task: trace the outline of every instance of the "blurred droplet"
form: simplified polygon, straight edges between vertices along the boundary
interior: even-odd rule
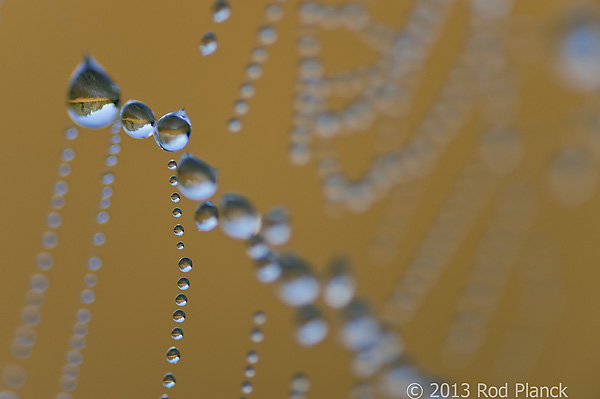
[[[277,207],[267,212],[263,217],[263,223],[262,234],[265,240],[271,245],[276,246],[281,245],[287,242],[291,235],[291,228],[289,220],[289,215],[287,211],[284,207]]]
[[[282,271],[282,275],[278,282],[277,292],[280,298],[285,304],[296,307],[307,305],[313,302],[319,294],[319,283],[306,262],[294,254],[288,253],[281,257]]]
[[[260,217],[251,204],[246,198],[240,195],[231,193],[227,193],[222,196],[220,201],[221,219],[220,225],[222,229],[229,237],[243,240],[248,239],[254,235],[260,230],[261,222]]]
[[[330,263],[328,267],[328,277],[324,287],[323,297],[326,304],[331,307],[339,309],[344,307],[351,301],[354,296],[356,288],[356,281],[350,270],[347,260],[340,258],[335,258]]]
[[[229,2],[226,0],[216,0],[213,4],[212,8],[213,18],[214,22],[221,23],[225,21],[230,17],[231,13],[231,8]]]
[[[213,195],[217,188],[217,170],[210,165],[188,153],[182,156],[179,161],[179,165],[177,171],[177,176],[181,192],[190,199],[198,201],[207,199]]]
[[[298,309],[295,316],[296,328],[295,336],[298,343],[303,346],[312,346],[317,344],[325,338],[329,329],[328,324],[324,318],[320,309],[312,305],[308,305]]]
[[[200,51],[203,56],[207,56],[213,54],[217,49],[218,45],[216,35],[212,32],[208,32],[203,35],[200,41],[200,46],[199,44]]]
[[[195,212],[195,222],[196,226],[199,231],[208,231],[212,230],[217,226],[219,214],[216,205],[210,201],[205,201],[199,204]]]

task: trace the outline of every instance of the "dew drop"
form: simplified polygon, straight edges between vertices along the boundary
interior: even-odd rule
[[[156,128],[153,133],[156,143],[165,151],[173,152],[181,150],[188,144],[192,129],[191,122],[184,109],[166,114],[160,118],[156,124]]]
[[[178,323],[182,323],[184,321],[186,316],[184,311],[182,310],[176,310],[173,314],[173,320]]]
[[[48,215],[47,220],[47,226],[50,228],[55,228],[59,227],[62,223],[62,218],[60,214],[56,212],[53,212]]]
[[[266,322],[266,316],[264,312],[262,311],[256,311],[253,316],[253,322],[258,325],[264,325]]]
[[[175,386],[176,382],[175,376],[173,374],[169,373],[168,373],[163,376],[163,386],[165,386],[167,388],[171,388]]]
[[[177,328],[173,328],[171,332],[171,337],[175,340],[179,340],[183,338],[183,331],[181,328],[175,327]]]
[[[296,393],[300,393],[304,394],[307,393],[310,388],[311,383],[307,376],[302,373],[297,373],[292,376],[290,387],[292,389],[290,390]]]
[[[331,261],[328,267],[328,276],[324,289],[323,295],[325,303],[330,307],[339,309],[344,307],[350,303],[354,296],[356,288],[356,282],[354,277],[351,273],[348,263],[345,259],[339,258]]]
[[[247,394],[251,393],[253,391],[253,387],[251,383],[248,381],[243,381],[241,387],[241,389],[242,393]]]
[[[155,116],[151,109],[143,103],[135,100],[129,100],[123,107],[120,114],[121,122],[123,130],[130,136],[137,139],[143,139],[152,136],[154,133],[156,123]]]
[[[267,255],[260,258],[255,261],[254,264],[256,276],[259,281],[263,283],[271,283],[275,281],[280,277],[282,272],[282,268],[280,260],[278,256],[271,252],[268,252]]]
[[[180,197],[179,193],[175,192],[171,194],[170,199],[171,197],[172,202],[176,203],[180,201]]]
[[[175,301],[178,306],[185,306],[187,303],[187,299],[186,295],[182,294],[178,294],[176,297]]]
[[[291,228],[289,222],[289,215],[286,209],[282,207],[276,207],[263,216],[263,227],[262,234],[265,240],[271,245],[277,246],[286,243],[289,239],[291,235]]]
[[[67,97],[67,111],[72,120],[77,124],[83,127],[95,129],[107,127],[115,120],[119,112],[119,104],[120,90],[108,76],[103,69],[92,56],[86,56],[84,60],[80,63],[73,73],[70,79]]]
[[[97,257],[91,257],[88,261],[87,265],[89,270],[95,271],[96,270],[100,269],[102,265],[102,261],[101,258]]]
[[[58,235],[54,232],[50,231],[52,232],[46,232],[42,237],[42,245],[46,248],[48,249],[56,247],[58,243]]]
[[[241,100],[237,100],[234,104],[234,112],[238,115],[243,115],[247,113],[249,109],[249,105],[247,101],[242,99]]]
[[[213,195],[217,188],[217,170],[208,164],[188,153],[180,157],[179,166],[177,170],[177,175],[180,185],[180,189],[183,194],[190,199],[199,201],[207,199]]]
[[[220,202],[221,218],[221,227],[224,232],[232,238],[246,240],[256,234],[260,229],[261,223],[260,216],[257,214],[252,205],[246,198],[237,194],[229,193],[223,195]]]
[[[51,268],[54,264],[54,260],[53,256],[49,253],[45,252],[38,254],[37,261],[37,265],[40,270],[47,270]]]
[[[212,32],[208,32],[203,35],[200,41],[200,46],[199,44],[200,51],[203,56],[207,56],[213,54],[217,49],[218,45],[216,35]]]
[[[180,241],[180,242],[177,243],[176,246],[178,250],[180,250],[184,249],[184,243]]]
[[[219,216],[218,212],[218,208],[210,201],[203,201],[197,208],[195,214],[195,222],[196,226],[199,231],[209,231],[214,229],[217,225]]]
[[[276,42],[277,38],[278,38],[277,31],[274,26],[268,25],[266,26],[260,27],[258,33],[258,41],[263,45],[271,45]]]
[[[246,82],[241,84],[239,89],[240,97],[246,99],[248,99],[254,96],[256,91],[255,87],[252,83]]]
[[[185,278],[180,278],[177,283],[179,289],[181,290],[185,290],[189,289],[190,283],[189,279]]]
[[[256,364],[259,360],[259,356],[257,352],[253,350],[251,350],[247,352],[246,359],[249,364]]]
[[[265,15],[268,20],[272,22],[276,22],[280,20],[283,16],[283,9],[281,5],[277,4],[273,3],[275,4],[270,4],[266,6],[265,11]]]
[[[241,121],[238,117],[233,117],[229,119],[227,123],[228,129],[231,133],[237,133],[241,131],[242,125]]]
[[[26,373],[25,369],[21,366],[16,364],[9,364],[4,368],[3,373],[4,381],[7,386],[12,388],[16,388],[21,387],[25,383],[26,379]]]
[[[246,254],[252,259],[256,260],[264,258],[268,256],[269,252],[269,248],[261,235],[255,235],[251,237],[246,241]]]
[[[168,362],[172,364],[177,364],[180,359],[180,352],[178,348],[174,347],[170,347],[167,352],[166,357]]]
[[[181,217],[182,213],[182,212],[180,208],[177,207],[173,209],[172,214],[173,216],[177,218]]]
[[[77,138],[79,133],[77,129],[78,128],[72,127],[65,129],[65,138],[68,140],[73,140]]]
[[[217,23],[221,23],[225,21],[230,17],[231,13],[231,8],[229,2],[226,0],[216,0],[213,5],[212,8],[213,17],[213,21]]]
[[[49,285],[49,281],[48,277],[43,274],[36,274],[31,278],[30,283],[31,289],[36,292],[45,292],[47,289]]]
[[[296,322],[296,329],[295,336],[298,343],[303,346],[312,346],[317,344],[325,338],[329,330],[328,325],[321,312],[317,307],[310,305],[298,309],[295,316]]]
[[[184,232],[184,229],[182,225],[178,224],[176,225],[175,225],[173,230],[175,235],[178,236],[182,236]]]
[[[192,266],[192,261],[190,258],[186,257],[182,257],[179,261],[178,264],[180,271],[188,273],[186,272],[188,272],[192,270],[193,264]]]
[[[256,371],[254,367],[252,365],[248,365],[245,369],[244,374],[247,378],[251,378],[255,376],[256,375]]]
[[[176,176],[171,176],[169,179],[169,184],[172,186],[176,186],[178,185],[178,181]]]
[[[177,167],[177,162],[175,160],[171,159],[170,161],[169,159],[167,166],[169,170],[175,170]]]
[[[293,254],[289,253],[281,256],[282,271],[282,275],[279,281],[278,292],[280,299],[285,303],[291,306],[302,306],[307,305],[314,301],[319,293],[319,282],[313,274],[311,269],[306,262]]]

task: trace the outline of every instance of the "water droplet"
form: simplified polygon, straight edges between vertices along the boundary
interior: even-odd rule
[[[221,229],[230,237],[243,240],[248,239],[254,235],[260,230],[261,222],[259,215],[255,211],[251,203],[244,197],[237,194],[228,193],[223,195],[220,202],[221,218]]]
[[[177,167],[177,162],[175,160],[171,159],[170,161],[169,159],[167,166],[169,170],[175,170]]]
[[[329,276],[325,285],[323,295],[325,303],[330,307],[339,309],[345,307],[353,299],[356,288],[356,282],[354,277],[351,273],[348,263],[345,259],[340,258],[336,258],[328,265],[328,274]]]
[[[217,50],[218,45],[216,35],[212,32],[208,32],[203,35],[200,41],[200,46],[199,44],[200,51],[203,56],[207,56],[213,53]]]
[[[255,80],[259,79],[262,75],[263,70],[261,65],[257,63],[251,63],[246,66],[246,76],[251,80]]]
[[[64,206],[65,202],[65,198],[63,196],[55,195],[57,196],[53,196],[51,200],[51,206],[55,209],[60,209]]]
[[[3,373],[4,381],[8,387],[17,388],[23,386],[26,380],[26,373],[25,369],[21,366],[16,364],[9,364],[4,368]]]
[[[61,157],[62,161],[67,162],[69,162],[73,160],[75,156],[75,152],[73,149],[69,148],[68,148],[64,150],[63,151]]]
[[[58,243],[58,235],[54,232],[46,232],[42,237],[42,244],[45,248],[50,249],[55,247]]]
[[[266,322],[266,316],[264,312],[262,311],[256,311],[253,316],[253,322],[258,325],[264,325]]]
[[[249,364],[256,364],[259,360],[259,356],[257,352],[253,350],[251,350],[247,352],[247,354],[246,359]]]
[[[268,55],[269,55],[268,51],[265,47],[261,46],[259,46],[252,49],[251,54],[251,60],[257,63],[263,63],[268,59]]]
[[[77,124],[83,127],[95,129],[107,127],[114,121],[118,114],[119,110],[119,100],[120,90],[107,75],[102,67],[90,56],[86,56],[73,73],[70,80],[67,97],[67,111],[72,120]]]
[[[91,320],[92,316],[91,311],[87,309],[80,309],[77,313],[76,317],[79,322],[83,323],[87,323]]]
[[[180,241],[180,243],[179,241],[176,245],[177,249],[181,250],[184,249],[184,243]]]
[[[261,235],[255,235],[251,237],[246,241],[246,254],[252,259],[257,260],[266,257],[269,253],[269,249]]]
[[[291,235],[291,228],[289,222],[289,215],[286,209],[282,207],[276,207],[263,216],[263,228],[262,233],[264,238],[269,244],[274,246],[281,245],[287,242]]]
[[[160,118],[156,124],[156,128],[153,133],[156,142],[164,151],[174,152],[182,149],[188,144],[192,129],[191,122],[184,109],[166,114]]]
[[[94,271],[100,269],[102,265],[102,261],[101,258],[97,257],[91,257],[88,261],[87,266],[88,264],[88,269]]]
[[[229,119],[227,123],[228,129],[231,133],[237,133],[241,131],[242,125],[241,121],[238,117],[233,117]]]
[[[179,289],[181,290],[185,290],[189,289],[190,283],[189,279],[185,278],[180,278],[177,283]]]
[[[266,255],[256,260],[254,264],[256,276],[259,281],[263,283],[270,283],[276,281],[281,275],[282,271],[282,267],[278,256],[271,252],[268,252]]]
[[[54,264],[54,260],[53,256],[49,253],[45,252],[38,254],[37,260],[37,264],[39,269],[42,270],[47,270],[51,268]]]
[[[218,213],[218,208],[210,201],[205,201],[200,204],[197,208],[195,214],[195,222],[196,226],[199,231],[209,231],[213,229],[217,226],[219,214]]]
[[[60,214],[56,212],[53,212],[48,215],[47,220],[47,224],[49,228],[54,228],[59,227],[62,223],[62,218]]]
[[[83,355],[80,351],[76,350],[72,350],[67,353],[66,359],[67,357],[67,364],[74,366],[78,366],[79,365],[83,362]]]
[[[213,4],[212,8],[213,18],[214,22],[221,23],[225,21],[230,17],[231,13],[231,9],[230,5],[227,0],[216,0]]]
[[[252,342],[257,343],[262,342],[264,339],[264,335],[263,331],[259,328],[258,327],[254,327],[253,329],[252,327],[250,334],[250,338]]]
[[[68,191],[69,188],[67,183],[64,181],[60,181],[56,183],[54,187],[54,193],[57,195],[65,195]]]
[[[94,245],[99,246],[103,245],[106,241],[106,235],[103,233],[97,233],[93,235],[92,241]]]
[[[251,383],[248,381],[243,381],[241,387],[241,389],[242,393],[247,394],[251,393],[253,391],[253,387]]]
[[[258,41],[263,45],[272,45],[277,39],[278,38],[277,31],[274,26],[268,25],[266,26],[260,27],[258,31]]]
[[[217,170],[208,164],[188,153],[180,157],[179,165],[177,172],[177,177],[180,183],[180,189],[183,194],[190,199],[199,201],[207,199],[213,195],[217,188]]]
[[[173,230],[175,235],[178,236],[182,236],[184,232],[184,229],[182,225],[178,224],[176,225],[175,225]]]
[[[172,214],[173,216],[177,218],[181,217],[182,213],[181,209],[176,207],[176,208],[173,209]]]
[[[234,104],[234,112],[238,115],[243,115],[247,113],[249,109],[249,105],[247,101],[242,99],[241,100],[237,100]]]
[[[102,211],[98,213],[96,217],[96,222],[99,224],[104,224],[108,222],[110,217],[109,213],[105,211]]]
[[[125,104],[121,110],[120,116],[123,129],[129,136],[138,139],[143,139],[152,136],[154,133],[156,121],[155,116],[151,109],[143,103],[135,100],[130,100]]]
[[[192,261],[190,258],[186,257],[182,257],[179,261],[178,264],[180,271],[184,272],[188,272],[191,271],[193,266]]]
[[[359,351],[370,347],[376,344],[379,337],[380,326],[373,314],[371,308],[365,301],[361,300],[355,299],[349,305],[342,309],[342,318],[343,320],[340,332],[343,344],[347,348],[354,351]]]
[[[178,323],[182,323],[184,321],[186,316],[184,311],[182,310],[176,310],[173,314],[173,320]]]
[[[46,291],[49,285],[49,281],[48,277],[43,274],[36,274],[31,278],[30,283],[31,289],[36,292],[42,292]]]
[[[239,93],[241,98],[248,99],[254,96],[256,91],[255,87],[252,83],[246,82],[240,85]]]
[[[44,301],[44,295],[45,294],[31,290],[27,292],[26,297],[26,303],[34,307],[39,307],[43,305]]]
[[[311,269],[306,262],[290,252],[281,257],[282,271],[282,275],[278,285],[278,293],[281,300],[285,303],[291,306],[302,306],[307,305],[314,301],[318,295],[319,291],[319,282],[313,274]]]
[[[176,382],[175,376],[173,374],[169,373],[168,373],[163,376],[163,385],[167,388],[171,388],[175,386]]]
[[[72,169],[70,165],[68,164],[60,164],[58,172],[61,177],[63,177],[68,176],[71,172]]]
[[[84,337],[80,336],[72,336],[70,342],[71,348],[79,350],[83,349],[86,345],[86,340]]]
[[[110,185],[114,183],[115,179],[115,175],[112,173],[106,173],[101,177],[102,184],[106,185]]]
[[[180,306],[185,306],[187,303],[187,299],[186,295],[182,294],[178,294],[175,300],[177,305]]]
[[[16,338],[19,343],[25,346],[29,346],[33,345],[37,337],[37,333],[33,327],[26,325],[22,325],[16,329]]]
[[[78,322],[73,326],[73,333],[76,335],[85,336],[88,334],[89,330],[89,329],[88,325],[84,323]]]
[[[78,128],[72,127],[65,129],[65,138],[68,140],[73,140],[77,138],[79,133],[77,129]]]
[[[180,359],[180,352],[178,348],[174,347],[170,347],[167,352],[166,357],[168,362],[172,364],[177,364]]]
[[[328,325],[319,308],[309,305],[298,309],[295,317],[297,326],[295,335],[298,343],[303,346],[312,346],[317,344],[325,338],[329,330]]]
[[[178,185],[178,181],[176,176],[172,176],[169,178],[169,182],[171,186],[176,186]]]
[[[86,304],[88,304],[94,302],[95,298],[95,293],[94,291],[90,289],[85,289],[87,290],[82,291],[80,298],[81,303]]]
[[[267,19],[271,22],[276,22],[280,20],[283,16],[283,9],[281,5],[277,4],[273,3],[275,4],[270,4],[266,6],[265,11],[265,15]]]
[[[255,376],[256,375],[256,371],[254,367],[251,365],[247,365],[249,366],[246,366],[244,373],[247,378],[251,378]]]
[[[172,202],[176,203],[180,201],[180,197],[179,193],[175,192],[171,194],[170,199],[171,197]]]
[[[112,196],[113,194],[113,188],[111,187],[103,187],[101,191],[101,196],[107,198]]]
[[[302,373],[297,373],[292,376],[290,387],[292,392],[299,393],[307,393],[311,385],[310,381],[306,375]]]
[[[171,332],[171,337],[176,340],[179,340],[183,338],[183,331],[182,329],[177,327],[178,328],[173,328]]]

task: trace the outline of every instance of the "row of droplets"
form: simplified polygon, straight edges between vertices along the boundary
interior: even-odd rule
[[[250,380],[256,375],[256,370],[255,366],[259,360],[259,356],[256,350],[252,349],[246,353],[246,360],[247,364],[244,370],[244,375],[246,379],[242,381],[241,388],[241,393],[247,395],[253,392],[254,386]],[[264,333],[261,326],[265,324],[267,320],[265,313],[259,310],[254,312],[253,317],[253,321],[254,325],[250,332],[250,342],[257,343],[264,341]]]

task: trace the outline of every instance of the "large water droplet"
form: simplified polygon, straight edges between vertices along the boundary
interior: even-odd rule
[[[154,114],[150,108],[141,102],[133,100],[129,100],[123,107],[120,114],[121,122],[124,131],[130,136],[137,139],[143,139],[152,136],[154,132],[156,122]]]
[[[216,36],[213,32],[208,32],[203,35],[200,41],[200,46],[199,44],[200,51],[203,56],[207,56],[213,53],[217,50],[218,44]]]
[[[170,347],[167,352],[166,357],[168,362],[172,364],[176,364],[180,359],[180,352],[178,348],[174,347]]]
[[[221,23],[225,21],[229,18],[231,13],[231,9],[230,5],[227,0],[216,0],[212,6],[213,18],[214,22]]]
[[[281,256],[282,271],[282,275],[278,285],[278,294],[282,301],[291,306],[303,306],[312,303],[318,295],[319,291],[319,283],[307,263],[294,254],[288,253]]]
[[[171,388],[175,386],[176,382],[175,376],[173,374],[169,373],[168,373],[163,376],[163,385],[167,388]]]
[[[218,222],[218,209],[215,204],[210,201],[203,201],[197,208],[195,214],[195,222],[196,226],[199,231],[209,231],[213,229],[217,226]]]
[[[291,228],[289,222],[289,216],[287,210],[282,207],[276,207],[263,216],[263,229],[262,233],[266,241],[270,244],[275,246],[284,244],[288,241],[291,235]]]
[[[269,253],[269,248],[265,242],[261,235],[254,235],[246,241],[246,254],[252,259],[257,260],[266,257]]]
[[[328,332],[328,325],[321,312],[317,307],[310,305],[298,309],[295,317],[297,326],[295,336],[299,344],[303,346],[312,346],[317,344],[325,338]]]
[[[221,216],[221,226],[224,232],[229,236],[236,239],[248,239],[254,235],[260,230],[261,222],[259,215],[255,211],[251,203],[244,197],[237,194],[228,193],[222,196],[220,203]]]
[[[184,109],[169,113],[161,117],[156,124],[156,128],[153,133],[156,142],[163,150],[171,152],[179,151],[185,147],[189,141],[192,129],[191,122]]]
[[[177,170],[177,176],[181,192],[187,197],[193,200],[203,200],[207,199],[213,195],[217,188],[217,170],[208,164],[188,153],[180,157],[179,166]]]
[[[119,111],[119,101],[120,91],[116,84],[111,80],[105,72],[103,67],[91,56],[86,56],[84,60],[80,63],[71,76],[67,96],[67,111],[72,120],[77,124],[83,127],[95,129],[107,127],[116,119]]]

